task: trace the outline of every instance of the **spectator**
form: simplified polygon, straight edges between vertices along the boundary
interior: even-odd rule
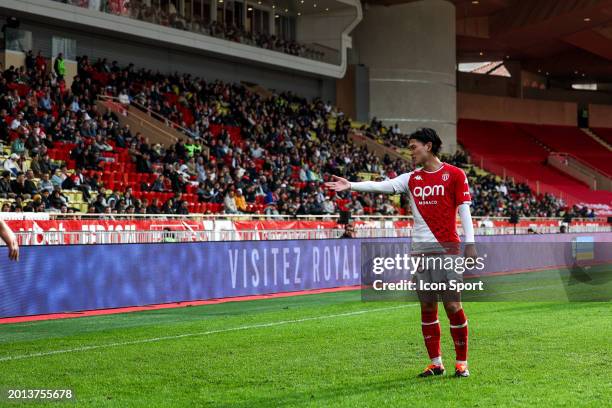
[[[278,207],[277,207],[276,203],[272,202],[265,206],[264,213],[266,215],[279,215]]]
[[[167,200],[162,207],[161,212],[165,214],[175,214],[176,212],[174,205],[174,200],[171,198]]]
[[[107,204],[105,197],[103,193],[99,193],[101,194],[98,194],[95,201],[93,205],[96,214],[101,214],[105,213],[107,207],[110,208]]]
[[[50,178],[49,173],[44,173],[42,176],[38,189],[41,192],[46,190],[51,194],[54,189],[54,185],[51,181]]]
[[[11,145],[11,153],[17,155],[18,157],[25,154],[26,150],[26,147],[23,138],[21,135],[15,139]]]
[[[30,192],[26,183],[26,179],[24,173],[19,172],[15,180],[11,181],[11,189],[13,193],[17,196],[21,197],[22,200],[26,200],[30,199],[31,195],[31,190]]]
[[[81,191],[85,200],[89,202],[91,188],[89,184],[89,181],[80,168],[77,168],[74,174],[69,178],[72,182],[73,186],[72,188]]]
[[[118,203],[120,199],[120,194],[118,191],[114,191],[106,198],[106,202],[107,206],[113,209],[115,208]]]
[[[63,53],[59,53],[54,63],[54,71],[57,76],[58,81],[63,81],[64,77],[66,73],[65,62],[63,57]]]
[[[61,187],[67,178],[66,172],[61,169],[56,169],[55,173],[51,179],[51,183],[52,183],[54,187]]]
[[[40,177],[43,173],[41,165],[41,161],[39,156],[38,154],[34,154],[31,161],[30,166],[30,168],[34,173],[36,177]]]
[[[130,98],[128,94],[126,89],[122,89],[122,90],[119,94],[118,99],[121,104],[125,106],[129,106],[130,104]]]
[[[191,183],[198,183],[197,196],[201,202],[224,203],[224,191],[240,188],[246,204],[264,197],[265,212],[287,214],[327,214],[330,206],[320,188],[320,180],[331,172],[358,181],[360,173],[368,171],[373,179],[386,179],[410,170],[410,165],[403,160],[380,159],[364,148],[353,145],[349,136],[352,121],[329,104],[317,99],[310,101],[287,92],[266,97],[251,92],[243,85],[203,80],[180,74],[164,75],[145,70],[135,70],[133,66],[121,67],[115,62],[110,66],[102,60],[92,65],[85,56],[78,60],[79,74],[72,87],[64,92],[54,77],[38,71],[21,73],[13,68],[0,73],[0,86],[22,77],[33,90],[24,98],[14,91],[0,97],[0,116],[16,118],[15,129],[27,141],[24,152],[33,156],[32,169],[37,177],[47,172],[53,176],[50,183],[61,186],[66,180],[68,172],[63,169],[57,179],[46,148],[53,148],[55,158],[57,144],[72,142],[70,158],[82,169],[99,170],[107,168],[101,153],[112,150],[126,167],[135,162],[139,173],[157,174],[151,187],[147,176],[141,184],[151,191],[193,193]],[[119,97],[118,91],[171,121],[185,125],[188,142],[166,147],[153,145],[141,134],[133,135],[128,126],[122,127],[112,114],[98,112],[93,102],[100,92]],[[522,215],[559,214],[565,206],[552,196],[537,197],[526,186],[494,180],[472,174],[470,178],[475,211],[502,216],[516,209]],[[342,193],[329,200],[336,210],[334,201],[349,200],[347,206],[357,213],[365,207],[383,215],[397,212],[388,198],[365,193],[355,202],[349,193]],[[366,130],[374,137],[385,136],[393,146],[402,146],[405,142],[397,127],[387,129],[375,118]],[[97,175],[89,177],[83,172],[85,182],[95,191],[101,181]],[[466,155],[460,152],[450,157],[451,162],[460,165],[467,163]],[[12,170],[15,174],[23,169],[23,159],[18,159]],[[96,73],[105,74],[108,84],[92,79]],[[131,211],[125,199],[116,211]],[[328,119],[336,117],[336,128],[327,128]],[[173,211],[180,211],[183,199],[172,204]],[[224,27],[215,25],[216,33],[224,37]],[[571,214],[579,212],[584,218],[590,213],[571,208]],[[133,197],[129,197],[137,212],[141,208]],[[47,112],[49,103],[57,118]],[[73,176],[67,184],[77,184]],[[231,34],[241,36],[238,29]],[[42,116],[35,111],[40,108]]]
[[[322,210],[324,214],[331,214],[335,213],[335,206],[333,202],[331,200],[329,196],[326,196],[323,202],[322,206]]]
[[[355,238],[355,230],[353,225],[349,223],[345,225],[345,228],[344,232],[340,238],[346,239],[350,239]]]
[[[253,147],[251,149],[251,156],[253,159],[257,159],[261,158],[264,153],[264,151],[256,142]]]
[[[238,213],[238,209],[234,198],[235,196],[234,191],[230,189],[226,194],[223,202],[224,206],[224,210],[226,214],[236,214]]]
[[[46,92],[39,100],[39,108],[49,113],[53,112],[52,111],[52,101],[50,92]]]
[[[186,215],[190,214],[189,213],[188,206],[188,202],[184,201],[182,201],[177,211],[177,214]]]
[[[46,59],[42,56],[42,52],[40,51],[39,51],[36,57],[36,61],[35,62],[37,71],[41,72],[45,72],[46,70]]]
[[[157,192],[162,192],[166,191],[165,180],[164,176],[160,174],[153,184],[151,190]]]
[[[12,121],[10,127],[10,129],[15,131],[19,129],[22,125],[23,117],[23,113],[19,112],[17,115]]]
[[[45,207],[45,211],[50,209],[51,207],[50,200],[52,191],[51,191],[44,189],[41,193],[41,200]]]
[[[151,205],[146,209],[147,214],[160,214],[161,212],[161,210],[159,206],[159,199],[155,198],[152,201]]]
[[[57,212],[61,211],[62,206],[63,206],[67,205],[67,201],[65,197],[61,195],[61,190],[57,189],[53,191],[49,200],[50,207],[51,211]]]
[[[37,183],[35,180],[33,171],[32,170],[28,170],[25,174],[25,182],[24,184],[27,192],[30,196],[34,196],[39,190]]]
[[[4,161],[3,166],[5,171],[8,172],[14,176],[16,176],[19,171],[19,165],[17,161],[19,160],[19,156],[17,154],[13,153],[12,153],[9,158]]]
[[[13,198],[15,195],[12,190],[10,177],[11,173],[10,172],[5,170],[2,174],[2,178],[0,180],[0,197],[3,198]]]
[[[244,196],[242,193],[242,189],[238,188],[234,197],[235,206],[238,211],[241,212],[246,212],[247,208],[246,201]]]

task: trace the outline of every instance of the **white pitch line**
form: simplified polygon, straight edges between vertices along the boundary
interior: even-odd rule
[[[269,327],[315,320],[321,320],[331,318],[351,316],[374,312],[397,309],[417,306],[416,302],[406,305],[357,311],[338,314],[326,315],[299,319],[265,323],[244,326],[240,326],[232,328],[215,330],[203,332],[189,333],[178,335],[144,339],[125,342],[121,342],[98,345],[86,346],[70,349],[66,349],[43,352],[21,355],[0,357],[0,362],[10,361],[61,354],[116,347],[128,345],[149,343],[153,342],[199,336],[203,336],[227,332]],[[551,285],[545,285],[533,287],[532,288],[512,291],[500,292],[497,294],[510,294],[549,287],[558,286],[555,284]]]
[[[111,343],[97,345],[85,346],[69,349],[64,349],[42,352],[21,355],[0,357],[0,362],[19,360],[62,354],[110,348],[130,345],[141,344],[199,336],[204,336],[221,333],[269,327],[319,320],[341,317],[345,317],[374,312],[384,311],[416,306],[418,304],[407,304],[398,306],[365,310],[336,314],[327,315],[280,321],[241,326],[230,328],[168,336],[149,338],[131,341]]]

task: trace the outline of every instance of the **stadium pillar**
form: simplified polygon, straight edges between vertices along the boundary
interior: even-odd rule
[[[359,62],[369,68],[370,119],[376,117],[387,125],[398,124],[404,134],[421,127],[430,127],[436,129],[442,138],[444,152],[454,152],[456,148],[456,80],[455,7],[451,2],[442,0],[424,0],[388,6],[369,5],[364,10],[364,18],[353,33],[353,43]]]
[[[268,13],[269,17],[269,35],[274,35],[276,34],[275,19],[275,14],[276,14],[274,9],[270,9]]]
[[[217,4],[218,6],[217,0],[212,0],[210,3],[210,23],[217,21]]]
[[[242,15],[241,24],[243,29],[246,29],[247,18],[248,8],[247,2],[248,1],[244,0],[242,4]]]

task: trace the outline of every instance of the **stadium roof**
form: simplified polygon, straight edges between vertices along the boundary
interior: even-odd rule
[[[561,79],[586,79],[598,81],[612,81],[612,0],[451,0],[456,5],[457,31],[457,62],[493,61],[505,59],[520,60],[524,69],[534,72],[549,72],[551,76]],[[366,3],[388,5],[410,2],[413,0],[367,0]]]

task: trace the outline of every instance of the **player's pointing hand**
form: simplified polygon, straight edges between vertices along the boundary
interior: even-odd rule
[[[9,250],[9,259],[16,261],[19,259],[19,247],[17,241],[17,239],[15,235],[6,223],[2,220],[0,220],[0,237],[6,244]]]
[[[342,191],[350,189],[351,186],[349,181],[343,178],[336,176],[332,175],[331,178],[332,176],[333,181],[328,182],[324,183],[324,186],[329,189],[336,191]]]
[[[9,250],[9,259],[14,261],[18,261],[19,259],[19,247],[16,239],[13,239],[6,243],[8,244],[7,245]]]

